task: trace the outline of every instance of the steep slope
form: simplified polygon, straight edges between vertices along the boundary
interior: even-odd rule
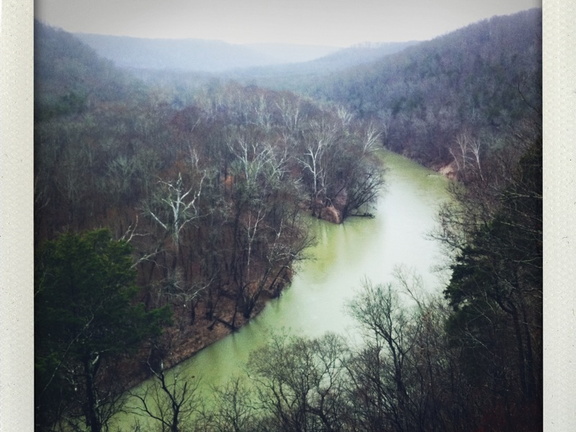
[[[502,133],[525,120],[540,117],[541,97],[541,9],[535,9],[508,16],[494,17],[413,47],[368,65],[353,68],[310,83],[305,90],[311,96],[342,104],[360,117],[377,119],[385,134],[385,146],[429,165],[441,165],[450,162],[459,136],[466,134],[475,139],[483,137],[485,142],[497,140]]]
[[[334,70],[372,62],[379,60],[388,55],[399,52],[410,46],[418,44],[418,41],[410,41],[406,42],[374,43],[359,44],[338,51],[323,57],[314,61],[315,64],[334,69]]]
[[[134,79],[116,68],[108,61],[98,57],[95,51],[75,38],[70,34],[59,29],[50,27],[35,21],[34,26],[35,54],[34,58],[35,74],[35,116],[40,116],[44,119],[54,116],[81,112],[89,105],[98,101],[118,101],[130,94],[135,97],[139,94],[135,91],[138,86]]]

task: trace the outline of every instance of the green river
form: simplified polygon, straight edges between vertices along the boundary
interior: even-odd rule
[[[444,261],[440,245],[426,236],[435,228],[438,204],[449,199],[446,189],[448,182],[444,177],[394,153],[384,152],[383,157],[387,168],[385,188],[374,211],[375,218],[349,218],[342,226],[316,220],[311,223],[318,242],[307,251],[308,259],[299,264],[291,286],[285,290],[279,298],[269,303],[259,315],[239,331],[210,346],[172,370],[184,376],[200,378],[200,393],[207,396],[211,385],[225,384],[231,377],[242,375],[250,352],[265,343],[271,331],[283,331],[293,334],[315,337],[328,331],[348,335],[353,333],[353,322],[345,315],[344,306],[367,279],[374,283],[392,282],[394,269],[400,265],[421,275],[427,292],[439,292],[446,283],[447,274],[436,270]],[[115,424],[128,431],[134,419],[123,415]],[[140,423],[147,423],[146,418],[140,418]]]

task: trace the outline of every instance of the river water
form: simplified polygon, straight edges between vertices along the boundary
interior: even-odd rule
[[[208,347],[172,370],[182,376],[200,378],[200,392],[207,395],[212,385],[222,385],[235,376],[243,376],[249,353],[266,342],[271,332],[280,331],[313,337],[321,335],[328,331],[348,335],[353,334],[353,321],[345,314],[345,306],[366,279],[376,284],[392,282],[394,270],[400,266],[422,276],[423,289],[429,292],[439,292],[446,283],[448,273],[436,271],[445,261],[439,244],[427,236],[436,226],[435,220],[439,204],[449,199],[446,189],[448,182],[444,177],[394,153],[383,152],[382,156],[387,168],[385,176],[386,185],[374,212],[375,218],[350,218],[340,226],[317,220],[311,221],[317,242],[307,252],[308,259],[298,264],[296,274],[290,287],[286,289],[279,298],[269,303],[259,315],[239,331]],[[124,417],[116,424],[127,430],[133,420]]]

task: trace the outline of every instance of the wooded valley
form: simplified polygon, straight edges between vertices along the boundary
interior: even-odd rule
[[[534,431],[542,429],[542,179],[541,10],[533,10],[481,22],[427,42],[407,44],[372,61],[352,50],[341,53],[343,66],[323,71],[323,61],[297,66],[217,73],[119,68],[73,35],[35,21],[35,422],[37,430],[107,430],[111,416],[122,410],[127,389],[151,376],[148,398],[141,397],[141,413],[154,419],[160,431],[487,431],[491,430]],[[168,379],[164,371],[245,324],[290,284],[296,266],[314,240],[308,228],[310,216],[339,224],[352,217],[369,217],[386,182],[386,169],[378,152],[385,146],[450,177],[452,202],[439,207],[436,237],[452,259],[450,281],[443,293],[425,298],[418,295],[418,281],[402,274],[390,285],[366,284],[347,309],[363,333],[363,344],[357,348],[333,333],[314,339],[276,334],[274,341],[251,355],[250,387],[239,380],[213,391],[214,401],[208,404],[196,395],[194,380]],[[411,292],[415,305],[408,307],[397,300],[398,290]]]

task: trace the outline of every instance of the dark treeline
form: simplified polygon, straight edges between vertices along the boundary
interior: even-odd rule
[[[67,255],[55,259],[52,251],[63,249],[68,237],[105,227],[111,235],[108,241],[130,245],[138,290],[128,296],[131,302],[143,304],[145,311],[172,310],[172,321],[149,349],[167,365],[177,362],[244,323],[262,306],[262,301],[277,295],[290,278],[294,261],[301,259],[304,248],[311,242],[302,215],[306,213],[338,223],[359,212],[363,215],[375,200],[383,182],[381,161],[376,155],[379,133],[373,126],[355,121],[347,111],[317,104],[292,94],[230,84],[215,84],[189,97],[190,104],[168,104],[161,91],[147,86],[115,68],[69,34],[36,23],[35,202],[35,239],[38,252],[36,285],[37,359],[37,410],[39,423],[46,426],[62,415],[84,416],[94,431],[103,425],[105,398],[96,398],[95,381],[103,388],[114,381],[113,364],[127,383],[150,371],[145,362],[138,366],[117,349],[114,359],[104,356],[105,346],[85,354],[74,350],[88,332],[110,331],[106,328],[92,329],[94,315],[79,315],[75,324],[79,333],[69,332],[59,320],[83,307],[71,299],[61,310],[51,303],[58,286],[73,283],[54,267],[74,257]],[[78,237],[78,243],[87,241],[100,251],[101,243]],[[114,262],[105,254],[94,256],[96,261]],[[79,398],[65,386],[70,386],[87,397]],[[93,287],[81,283],[75,289],[89,291]],[[89,362],[108,362],[94,370]],[[69,400],[54,400],[54,392]],[[78,264],[68,264],[73,274]]]

